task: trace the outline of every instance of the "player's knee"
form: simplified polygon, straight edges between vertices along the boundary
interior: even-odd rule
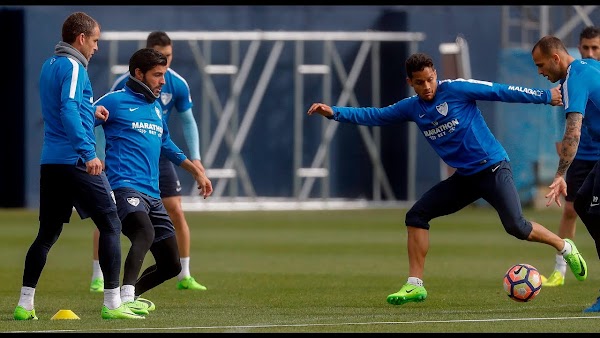
[[[155,233],[154,228],[147,214],[143,212],[133,212],[126,216],[123,222],[123,234],[131,240],[132,247],[140,248],[140,250],[149,250],[154,240]]]
[[[429,222],[431,218],[423,214],[423,213],[413,209],[410,209],[407,213],[405,217],[405,225],[429,230],[430,227]]]
[[[92,217],[93,222],[95,223],[98,231],[106,235],[109,234],[116,235],[120,236],[122,229],[122,224],[120,220],[116,211],[115,211],[104,214],[98,215]]]
[[[503,223],[505,229],[508,234],[522,240],[526,240],[529,236],[533,229],[532,223],[523,218],[519,220],[513,221],[509,223]]]
[[[163,203],[167,211],[171,218],[179,217],[183,217],[183,209],[180,200],[176,197],[170,197],[166,199],[163,199]]]
[[[165,266],[161,267],[162,273],[162,274],[165,278],[165,280],[167,280],[176,276],[181,272],[182,267],[180,262],[177,258],[177,260],[173,260],[170,264],[166,264]]]

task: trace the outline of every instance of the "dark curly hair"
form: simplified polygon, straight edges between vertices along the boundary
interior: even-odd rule
[[[422,53],[415,53],[408,58],[405,63],[407,76],[412,79],[414,72],[418,72],[423,70],[428,67],[434,69],[434,66],[432,58],[426,54]]]
[[[131,76],[135,76],[135,69],[139,68],[144,74],[158,65],[167,66],[167,58],[161,53],[151,48],[142,48],[134,53],[131,57],[129,61],[129,72]]]

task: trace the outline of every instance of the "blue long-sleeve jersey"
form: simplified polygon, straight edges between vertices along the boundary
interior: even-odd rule
[[[186,80],[173,69],[169,68],[165,74],[165,83],[161,90],[159,101],[161,105],[166,122],[169,123],[169,118],[174,110],[180,113],[179,116],[181,120],[183,130],[183,134],[188,148],[191,159],[201,159],[200,153],[198,127],[195,119],[191,110],[193,103],[189,86]],[[112,91],[122,89],[129,78],[129,72],[126,72],[117,78],[110,89]]]
[[[395,124],[407,121],[413,121],[442,160],[450,166],[455,168],[460,175],[470,175],[476,173],[501,160],[509,160],[508,154],[489,129],[476,103],[477,100],[529,103],[551,103],[551,94],[549,90],[527,88],[484,81],[458,79],[438,81],[437,91],[432,101],[424,101],[416,95],[404,99],[384,108],[367,107],[363,108],[343,107],[333,106],[333,120],[369,126],[379,126]]]
[[[108,109],[110,114],[108,120],[102,124],[106,142],[105,154],[106,173],[112,189],[123,187],[130,187],[155,198],[160,198],[159,181],[159,159],[161,152],[174,164],[179,165],[187,158],[179,147],[174,144],[169,135],[167,125],[163,118],[161,106],[158,102],[148,103],[142,93],[137,93],[126,86],[121,90],[111,92],[98,99],[93,105],[103,105]]]
[[[566,78],[560,81],[563,99],[565,114],[575,112],[583,114],[582,129],[581,137],[576,156],[576,158],[586,160],[598,160],[600,156],[600,62],[593,59],[575,59],[568,68]]]
[[[80,157],[85,163],[96,157],[94,127],[96,123],[95,116],[95,107],[92,107],[93,99],[93,93],[91,83],[86,68],[71,57],[54,55],[46,60],[41,68],[39,87],[43,120],[44,120],[44,138],[41,155],[41,164],[76,164]]]

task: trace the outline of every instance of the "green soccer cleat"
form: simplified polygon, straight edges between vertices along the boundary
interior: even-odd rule
[[[564,240],[572,245],[572,250],[570,254],[564,257],[565,260],[574,274],[578,281],[584,281],[587,277],[588,272],[586,263],[578,250],[572,240],[568,239]]]
[[[177,288],[180,290],[207,290],[207,288],[197,282],[196,282],[194,278],[190,276],[185,278],[181,280],[177,283]]]
[[[151,301],[149,300],[138,296],[135,300],[142,303],[146,304],[146,307],[149,312],[155,310],[155,304]]]
[[[14,319],[17,320],[38,320],[38,318],[35,313],[35,309],[33,309],[29,311],[27,310],[23,307],[19,305],[15,308],[14,313]]]
[[[135,300],[131,301],[122,303],[127,306],[134,313],[140,315],[147,315],[149,314],[148,307],[147,303],[145,303]]]
[[[541,275],[542,286],[547,287],[553,287],[560,286],[564,285],[565,280],[565,276],[559,271],[558,270],[554,270],[551,275],[547,279],[545,276]]]
[[[387,296],[387,302],[394,305],[401,305],[410,302],[421,302],[425,300],[427,296],[427,292],[425,288],[421,286],[416,286],[412,284],[406,283],[398,292],[391,294]]]
[[[103,306],[101,313],[102,319],[145,319],[145,317],[141,315],[135,313],[123,302],[118,308],[110,310],[107,306]]]
[[[91,283],[90,286],[90,292],[95,292],[100,293],[104,291],[104,283],[103,279],[99,278],[94,278]]]

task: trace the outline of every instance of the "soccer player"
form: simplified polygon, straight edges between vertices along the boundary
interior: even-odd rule
[[[199,149],[199,143],[198,128],[191,109],[193,105],[188,84],[184,78],[170,68],[173,54],[172,41],[166,33],[161,31],[156,31],[148,34],[146,47],[155,49],[167,57],[168,63],[168,70],[165,76],[166,83],[162,89],[159,101],[167,123],[174,109],[179,113],[183,129],[183,133],[190,155],[191,161],[204,172]],[[181,290],[208,290],[205,286],[197,282],[190,272],[190,230],[181,205],[181,192],[182,188],[174,166],[165,156],[161,156],[160,165],[160,177],[159,182],[161,198],[175,227],[182,269],[178,276],[177,288]],[[89,291],[96,292],[103,292],[103,280],[102,271],[98,263],[97,248],[98,231],[94,231],[94,256],[92,280]],[[125,73],[117,79],[110,90],[112,91],[122,89],[129,78],[129,73]],[[98,131],[98,147],[104,145],[100,127]]]
[[[108,180],[113,190],[123,234],[130,239],[131,245],[124,264],[124,274],[121,289],[121,298],[130,307],[133,312],[144,315],[155,308],[152,302],[145,303],[137,298],[142,294],[167,280],[176,276],[181,270],[177,241],[173,224],[160,198],[159,183],[159,157],[163,156],[188,171],[194,178],[202,195],[206,198],[212,193],[212,184],[201,169],[190,161],[171,139],[168,130],[161,106],[157,100],[165,83],[165,75],[168,71],[168,61],[164,55],[152,48],[144,48],[135,52],[131,57],[129,63],[129,78],[124,88],[104,95],[93,104],[107,107],[111,113],[109,118],[101,124],[105,135],[105,167]],[[140,273],[144,259],[149,250],[153,254],[155,263]]]
[[[14,312],[14,320],[37,320],[34,305],[35,292],[50,249],[57,241],[63,229],[63,223],[69,223],[74,206],[82,219],[90,217],[99,231],[99,260],[107,279],[101,315],[102,319],[141,319],[145,317],[134,314],[121,300],[119,288],[121,253],[120,237],[121,227],[115,203],[110,193],[111,189],[95,151],[94,126],[98,119],[106,119],[110,112],[103,106],[92,107],[93,94],[87,71],[88,63],[98,47],[100,24],[84,12],[75,12],[68,16],[62,25],[62,39],[55,47],[54,55],[47,59],[42,66],[39,82],[39,88],[44,126],[44,139],[41,153],[39,230],[26,255],[20,297]]]
[[[596,140],[600,140],[600,62],[593,59],[576,59],[570,55],[561,40],[553,36],[545,36],[536,43],[532,50],[532,59],[538,69],[538,73],[553,83],[559,81],[564,99],[564,108],[566,116],[566,125],[562,141],[558,149],[559,157],[559,164],[553,181],[549,188],[547,206],[554,202],[561,207],[560,197],[567,195],[568,187],[564,177],[576,155],[582,134],[581,130],[585,127],[590,137]],[[574,197],[574,207],[577,214],[584,224],[595,242],[598,256],[600,257],[600,209],[599,205],[600,187],[600,167],[597,161],[593,168],[587,176]],[[584,310],[584,312],[600,312],[600,296],[594,304]]]
[[[592,138],[589,134],[587,124],[588,120],[584,119],[582,123],[580,142],[574,159],[566,173],[567,192],[560,222],[558,233],[559,237],[574,239],[576,228],[577,214],[574,208],[573,202],[578,191],[586,177],[600,157],[600,142]],[[588,26],[581,31],[579,39],[578,49],[583,59],[588,58],[600,60],[600,29],[594,26]],[[554,270],[548,278],[541,274],[542,283],[544,287],[550,287],[561,286],[565,283],[566,269],[566,263],[561,255],[555,255],[555,265]],[[557,142],[557,152],[559,152],[561,141]]]
[[[454,213],[481,198],[485,200],[495,208],[506,232],[518,239],[542,243],[552,246],[565,258],[578,280],[585,280],[587,276],[586,264],[575,245],[570,239],[562,239],[540,224],[526,219],[523,214],[520,200],[513,179],[508,154],[490,131],[476,103],[479,100],[560,105],[562,101],[559,89],[543,90],[483,81],[458,79],[438,81],[435,67],[431,58],[422,52],[411,55],[406,61],[407,82],[417,94],[382,108],[368,107],[362,108],[329,106],[323,103],[313,103],[307,111],[308,115],[318,114],[335,121],[370,126],[392,125],[408,121],[415,122],[422,134],[445,163],[457,170],[452,175],[429,189],[412,207],[404,217],[408,235],[407,241],[409,272],[407,281],[400,290],[387,296],[387,302],[396,305],[426,300],[427,294],[423,281],[425,261],[429,246],[429,222],[434,218]]]

